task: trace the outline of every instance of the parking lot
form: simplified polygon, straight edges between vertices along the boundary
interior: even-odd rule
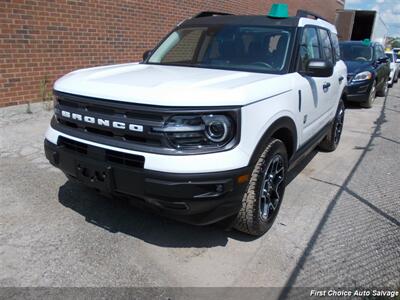
[[[390,90],[387,99],[378,97],[372,109],[363,109],[352,105],[346,111],[345,128],[339,148],[333,153],[313,152],[292,172],[278,219],[270,231],[262,237],[257,239],[232,231],[225,231],[215,226],[197,227],[179,223],[136,209],[124,201],[107,199],[88,189],[69,182],[61,172],[49,165],[43,154],[43,136],[52,113],[43,109],[41,104],[33,104],[33,114],[24,114],[25,106],[0,109],[0,286],[39,286],[104,287],[133,286],[137,287],[158,286],[200,287],[221,286],[249,287],[316,286],[343,286],[350,287],[383,286],[399,288],[400,281],[400,83]],[[281,295],[288,295],[289,289]]]

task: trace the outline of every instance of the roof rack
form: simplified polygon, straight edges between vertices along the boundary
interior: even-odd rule
[[[202,11],[204,12],[201,12],[192,17],[193,19],[198,18],[214,16],[222,16],[231,15],[233,14],[222,12],[206,11]]]
[[[310,11],[304,10],[298,10],[296,14],[297,17],[307,17],[311,16],[315,18],[316,19],[320,19],[328,22],[327,20],[319,15],[314,13]]]

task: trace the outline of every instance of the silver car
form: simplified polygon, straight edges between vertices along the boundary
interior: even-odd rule
[[[390,62],[390,75],[388,83],[389,83],[389,86],[391,86],[398,81],[399,74],[400,70],[400,58],[397,58],[397,56],[394,51],[386,51],[385,53],[388,58],[389,58]]]

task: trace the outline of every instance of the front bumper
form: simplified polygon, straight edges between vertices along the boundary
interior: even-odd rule
[[[372,87],[372,85],[373,81],[371,79],[370,81],[366,81],[354,83],[350,83],[347,87],[345,96],[345,100],[353,102],[363,102],[368,100],[369,94]]]
[[[188,223],[202,225],[214,223],[237,213],[241,206],[241,201],[248,182],[238,183],[238,177],[249,173],[249,167],[229,171],[197,174],[182,174],[153,171],[144,169],[144,157],[137,155],[129,155],[66,139],[60,139],[56,145],[46,139],[44,143],[45,153],[50,163],[63,171],[71,180],[79,182],[105,193],[131,199],[133,204],[150,208],[160,214]]]

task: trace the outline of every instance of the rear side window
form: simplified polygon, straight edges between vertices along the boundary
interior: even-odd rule
[[[301,71],[305,71],[308,63],[310,59],[321,59],[321,51],[320,47],[316,28],[310,27],[305,27],[303,32],[299,49],[299,53],[298,70]]]
[[[329,36],[328,31],[324,29],[319,29],[320,36],[321,40],[322,47],[325,59],[329,61],[333,64],[334,64],[333,51],[331,42]]]
[[[385,57],[385,53],[384,49],[380,44],[381,57],[384,58]]]
[[[340,48],[338,38],[336,34],[332,33],[331,34],[331,38],[333,49],[334,49],[335,59],[337,61],[341,60]]]
[[[375,58],[378,59],[379,59],[381,55],[379,47],[376,45],[375,48]]]
[[[377,44],[375,47],[375,58],[377,59],[385,57],[384,51],[382,47],[383,46],[381,46]]]

